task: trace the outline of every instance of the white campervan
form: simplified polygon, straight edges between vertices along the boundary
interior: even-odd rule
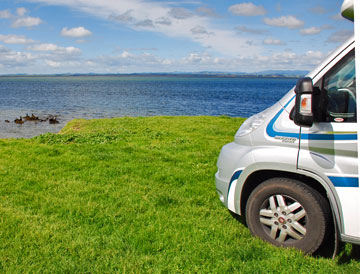
[[[355,43],[353,37],[335,51],[320,65],[305,77],[276,104],[262,112],[247,119],[238,130],[232,143],[225,145],[222,149],[217,163],[216,186],[220,199],[225,206],[236,214],[245,215],[247,225],[253,234],[275,245],[287,247],[295,247],[311,254],[330,244],[336,252],[339,241],[360,244],[360,192],[358,174],[357,130],[355,60]],[[345,0],[342,7],[342,15],[350,20],[354,20],[353,1]]]

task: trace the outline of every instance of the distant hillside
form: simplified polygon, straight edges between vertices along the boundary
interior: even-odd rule
[[[260,75],[275,75],[293,77],[302,77],[309,73],[309,71],[299,70],[265,70],[267,71],[263,71],[255,73],[255,74]]]
[[[250,73],[240,72],[235,72],[207,71],[203,71],[196,73],[192,73],[190,74],[197,75],[203,75],[229,77],[292,77],[299,78],[305,76],[310,71],[298,70],[265,70],[267,71],[262,71]],[[182,75],[186,74],[187,75],[190,73],[179,73]]]
[[[168,76],[193,77],[224,77],[228,78],[237,77],[277,77],[281,78],[284,77],[299,78],[305,76],[309,71],[293,70],[266,70],[268,71],[263,71],[251,73],[239,72],[233,72],[211,71],[191,72],[187,72],[153,73],[123,73],[119,74],[117,73],[111,74],[91,73],[93,72],[85,73],[73,73],[51,74],[38,74],[34,75],[26,74],[12,74],[0,75],[3,76],[17,76],[21,77],[34,76],[92,76],[160,76],[164,77]]]

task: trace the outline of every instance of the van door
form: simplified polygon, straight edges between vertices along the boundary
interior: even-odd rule
[[[356,104],[355,49],[353,49],[326,72],[323,77],[313,85],[320,89],[320,95],[318,99],[318,110],[314,110],[315,116],[315,122],[311,128],[301,128],[299,157],[298,160],[298,169],[308,172],[320,177],[327,183],[328,187],[334,194],[339,209],[341,225],[340,232],[349,236],[360,237],[360,230],[358,218],[359,211],[358,202],[360,196],[358,174],[357,131],[356,116]]]

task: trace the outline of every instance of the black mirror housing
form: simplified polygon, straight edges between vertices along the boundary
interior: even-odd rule
[[[314,121],[313,106],[313,97],[314,89],[312,79],[308,77],[306,77],[298,80],[295,88],[296,98],[295,106],[294,123],[299,126],[310,127],[312,126]]]

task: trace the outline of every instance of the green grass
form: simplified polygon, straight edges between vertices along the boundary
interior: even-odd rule
[[[215,190],[214,177],[217,157],[222,146],[231,141],[243,119],[224,117],[170,117],[126,118],[91,120],[73,120],[58,134],[46,134],[29,140],[0,140],[0,273],[320,273],[358,273],[360,269],[359,255],[351,245],[347,245],[345,251],[334,260],[307,256],[298,251],[275,248],[251,236],[247,228],[232,216],[219,201]]]

